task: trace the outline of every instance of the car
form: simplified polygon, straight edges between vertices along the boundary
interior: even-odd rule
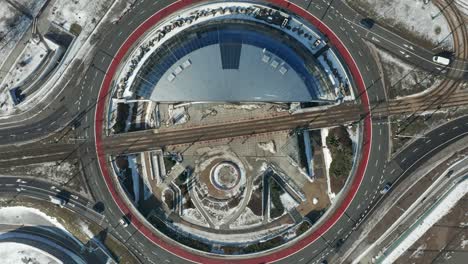
[[[370,29],[374,26],[375,22],[373,19],[369,18],[364,18],[360,20],[360,24],[368,29]]]
[[[390,191],[391,185],[390,183],[387,183],[384,187],[380,192],[381,194],[385,194],[388,193],[389,189]]]
[[[130,222],[130,220],[125,216],[124,216],[119,220],[119,224],[123,226],[124,227],[128,227],[128,226]]]
[[[320,39],[316,39],[318,40],[314,41],[313,46],[315,48],[319,46],[322,42]]]
[[[452,170],[451,170],[447,172],[446,177],[448,178],[452,175],[454,171]]]
[[[49,196],[51,202],[56,205],[62,208],[67,204],[67,201],[61,198],[57,197]]]
[[[450,64],[450,59],[445,57],[439,56],[433,56],[433,62],[446,66]]]

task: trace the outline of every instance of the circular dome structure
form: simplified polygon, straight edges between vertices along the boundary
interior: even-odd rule
[[[230,162],[222,162],[213,167],[211,174],[211,181],[214,186],[218,189],[224,191],[228,191],[232,190],[240,183],[241,179],[241,173],[238,167],[234,164]]]

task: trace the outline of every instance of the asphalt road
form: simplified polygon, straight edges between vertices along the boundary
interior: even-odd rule
[[[77,151],[85,170],[85,174],[97,200],[105,202],[105,214],[110,224],[117,226],[116,231],[119,236],[126,241],[130,249],[146,261],[160,264],[165,260],[175,263],[184,263],[185,261],[164,251],[150,242],[133,227],[119,228],[117,222],[123,214],[114,202],[100,174],[94,149],[94,140],[92,131],[94,131],[94,104],[106,70],[117,50],[131,32],[148,17],[173,1],[148,1],[138,1],[136,7],[122,19],[120,23],[109,28],[107,34],[102,36],[97,45],[98,49],[91,64],[82,66],[85,73],[84,77],[74,74],[69,77],[71,89],[65,89],[64,95],[53,102],[54,107],[43,113],[41,117],[14,128],[10,124],[0,127],[0,144],[36,139],[70,123],[72,118],[84,112],[80,126],[75,130],[76,136],[86,140]],[[360,17],[340,1],[298,1],[293,1],[324,21],[338,36],[352,54],[363,75],[372,104],[385,100],[386,96],[380,80],[378,69],[361,37],[373,39],[371,34],[376,34],[383,39],[375,44],[383,45],[384,40],[390,40],[386,49],[395,50],[395,55],[422,67],[436,71],[438,66],[430,61],[432,54],[377,26],[370,31],[357,26]],[[281,263],[307,263],[323,259],[332,252],[338,240],[346,236],[371,202],[378,198],[379,191],[386,182],[394,180],[398,176],[397,169],[391,173],[382,173],[387,166],[386,172],[393,171],[388,169],[391,165],[386,165],[389,149],[389,130],[385,118],[374,117],[372,128],[373,137],[369,163],[359,191],[343,217],[327,232],[318,240],[296,254],[281,261]],[[407,58],[396,49],[407,49],[405,45],[413,47],[412,52],[418,55]],[[402,157],[400,161],[402,166],[410,166],[411,161]],[[414,156],[413,152],[405,155]]]

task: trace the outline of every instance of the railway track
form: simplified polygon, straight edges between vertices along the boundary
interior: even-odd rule
[[[459,88],[463,85],[463,81],[459,81],[451,79],[444,79],[439,86],[425,94],[413,97],[391,100],[386,104],[375,107],[374,113],[388,116],[402,114],[414,114],[429,111],[436,111],[440,109],[451,107],[466,105],[468,101],[468,90],[460,90]],[[454,56],[456,59],[452,66],[459,66],[458,64],[468,60],[468,31],[465,25],[465,20],[463,16],[456,7],[450,0],[438,0],[433,2],[441,11],[446,19],[452,32],[454,43]],[[462,79],[464,72],[452,70],[452,74],[457,74]]]
[[[110,154],[129,153],[148,149],[150,145],[153,149],[169,145],[186,144],[205,141],[239,137],[292,130],[298,128],[314,128],[312,129],[334,126],[359,121],[366,113],[360,105],[345,105],[330,108],[326,110],[279,117],[224,124],[219,124],[207,126],[194,127],[186,129],[177,129],[149,130],[118,135],[111,136],[104,139],[103,144],[106,153]]]

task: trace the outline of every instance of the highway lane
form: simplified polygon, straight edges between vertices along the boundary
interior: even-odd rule
[[[119,218],[112,217],[110,218],[106,215],[97,212],[94,208],[95,202],[81,196],[63,187],[44,181],[36,179],[16,177],[4,176],[0,175],[0,195],[5,198],[14,199],[17,197],[26,197],[46,202],[51,202],[50,197],[59,197],[66,200],[67,202],[63,207],[88,220],[100,226],[116,239],[125,244],[130,235],[118,222]],[[103,205],[105,206],[104,210],[112,210],[105,207],[108,205]],[[133,250],[133,254],[137,251]]]
[[[92,209],[94,202],[78,194],[76,194],[69,190],[60,186],[44,181],[36,179],[6,176],[0,175],[0,193],[10,196],[13,200],[17,196],[23,196],[50,202],[50,197],[59,197],[68,202],[64,207],[100,225],[104,225],[104,216],[100,214]]]
[[[384,49],[403,60],[419,67],[433,74],[437,75],[441,74],[448,77],[457,79],[462,78],[467,80],[468,62],[459,58],[453,61],[449,67],[445,67],[432,61],[432,57],[439,52],[443,51],[441,47],[430,50],[420,46],[399,35],[376,23],[371,29],[367,28],[360,24],[361,19],[365,18],[347,5],[344,1],[324,0],[311,2],[310,6],[320,7],[326,15],[322,15],[324,21],[329,20],[332,25],[340,22],[336,21],[346,21],[334,32],[340,31],[350,32],[355,35],[364,39]]]

